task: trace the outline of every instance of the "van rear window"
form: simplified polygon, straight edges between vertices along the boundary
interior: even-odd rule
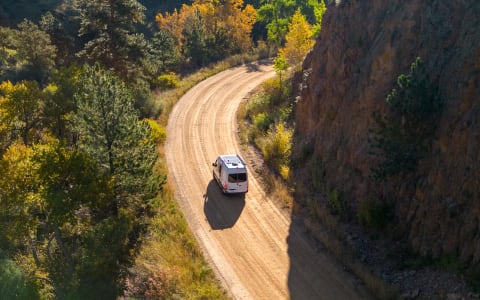
[[[237,173],[235,174],[229,174],[228,178],[228,182],[232,183],[245,182],[247,179],[247,174],[245,173]]]

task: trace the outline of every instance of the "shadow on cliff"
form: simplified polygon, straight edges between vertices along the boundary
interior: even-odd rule
[[[215,180],[211,180],[208,185],[204,198],[204,213],[210,225],[213,230],[219,230],[233,227],[239,218],[245,206],[245,194],[224,195],[220,190]]]
[[[326,250],[322,244],[311,235],[310,229],[307,230],[304,221],[301,216],[296,216],[292,214],[288,238],[287,236],[288,252],[290,263],[288,275],[288,281],[289,299],[293,300],[314,299],[319,300],[324,299],[373,300],[375,298],[365,287],[361,281],[356,278],[346,269]]]

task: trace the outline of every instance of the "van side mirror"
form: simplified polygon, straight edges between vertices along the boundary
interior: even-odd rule
[[[215,163],[212,163],[213,168],[214,167],[218,166],[217,165],[216,161]]]

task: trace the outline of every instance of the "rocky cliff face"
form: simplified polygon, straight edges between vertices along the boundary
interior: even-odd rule
[[[350,1],[344,0],[329,4],[323,23],[322,31],[303,65],[303,73],[296,84],[299,96],[295,111],[296,132],[295,137],[295,151],[302,162],[294,175],[299,183],[311,181],[308,186],[319,186],[314,181],[322,181],[322,194],[335,189],[354,207],[361,199],[375,194],[395,201],[395,215],[399,230],[418,253],[435,257],[455,255],[465,262],[480,265],[480,0],[429,1],[413,0],[394,0]],[[380,186],[369,179],[370,168],[379,161],[369,153],[368,132],[374,125],[372,111],[386,112],[387,107],[385,99],[394,86],[399,74],[406,74],[417,56],[423,59],[431,79],[439,84],[441,96],[445,104],[429,155],[420,162],[414,174]],[[322,198],[319,192],[315,199]]]

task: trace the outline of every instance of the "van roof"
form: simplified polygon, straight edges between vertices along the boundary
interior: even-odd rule
[[[242,158],[237,154],[230,154],[226,155],[220,155],[219,157],[225,164],[229,169],[242,169],[246,168],[246,165]]]

